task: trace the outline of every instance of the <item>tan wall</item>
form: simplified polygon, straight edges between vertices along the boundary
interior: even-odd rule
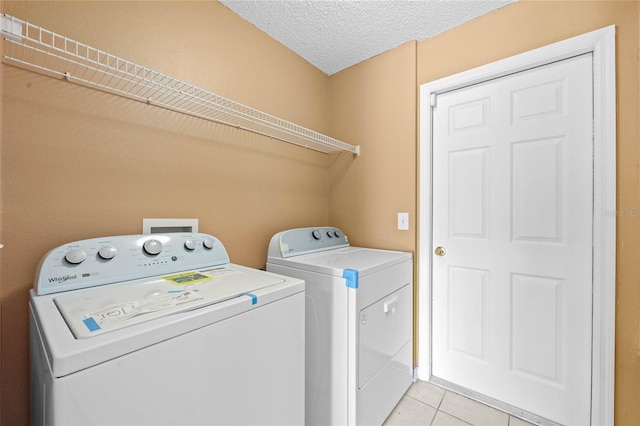
[[[327,223],[345,229],[353,244],[416,251],[417,85],[611,24],[617,25],[618,179],[618,209],[640,209],[638,161],[640,76],[638,64],[640,10],[637,2],[531,2],[521,1],[423,42],[408,43],[329,78],[216,3],[152,3],[110,2],[2,3],[2,11],[29,20],[279,116],[362,147],[362,156],[355,159],[348,154],[327,156],[74,86],[3,65],[3,127],[0,135],[1,215],[0,241],[6,246],[0,253],[2,424],[28,424],[27,292],[39,258],[52,246],[71,240],[102,235],[139,232],[141,217],[199,217],[201,229],[219,236],[228,247],[233,262],[262,267],[269,235],[282,228]],[[640,416],[640,287],[637,260],[640,256],[640,217],[621,217],[618,222],[616,384],[616,425],[633,425]],[[396,213],[410,212],[410,231],[396,231]],[[149,178],[159,168],[169,178]]]
[[[329,113],[330,133],[335,137],[361,146],[361,156],[355,159],[343,154],[337,157],[331,166],[331,177],[329,222],[348,233],[352,245],[401,250],[414,252],[416,244],[416,100],[417,94],[415,84],[416,60],[416,42],[413,41],[331,76],[329,86]],[[397,212],[409,212],[410,231],[397,231]]]
[[[619,211],[636,211],[640,208],[638,163],[640,159],[639,142],[639,66],[638,61],[639,33],[638,2],[623,2],[601,1],[592,2],[570,1],[551,1],[537,2],[521,1],[418,44],[418,85],[574,36],[611,25],[616,25],[617,61],[617,175],[617,207]],[[636,214],[619,216],[617,230],[617,253],[616,360],[615,413],[617,425],[637,425],[640,417],[640,285],[640,218]]]
[[[139,233],[143,217],[176,217],[199,218],[201,231],[217,235],[227,247],[232,262],[264,268],[269,237],[283,228],[328,224],[329,156],[86,88],[2,64],[3,86],[1,177],[2,229],[1,321],[2,353],[1,383],[2,425],[28,425],[29,409],[28,294],[39,259],[51,248],[69,241],[107,235]],[[327,76],[216,2],[12,2],[2,2],[2,11],[195,84],[254,107],[321,132],[327,132]]]

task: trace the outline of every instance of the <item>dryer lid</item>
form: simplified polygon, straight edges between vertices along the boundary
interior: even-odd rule
[[[344,270],[353,270],[358,271],[360,278],[402,262],[409,261],[412,259],[412,253],[405,252],[356,247],[347,247],[285,259],[270,258],[269,262],[302,270],[324,274],[343,278]]]

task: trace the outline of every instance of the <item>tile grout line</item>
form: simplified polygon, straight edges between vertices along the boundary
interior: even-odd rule
[[[446,395],[446,394],[450,391],[446,390],[445,391],[440,399],[440,400],[437,407],[436,406],[436,411],[431,421],[429,426],[432,426],[437,416],[437,415],[440,411],[440,407],[442,404]]]
[[[445,389],[445,391],[440,399],[440,400],[437,407],[435,407],[436,409],[436,411],[429,425],[430,426],[432,426],[436,418],[439,411],[440,411],[440,407],[445,396],[447,391]]]

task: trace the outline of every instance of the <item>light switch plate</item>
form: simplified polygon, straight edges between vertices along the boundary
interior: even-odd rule
[[[399,212],[398,215],[398,230],[409,230],[409,213],[407,212]]]

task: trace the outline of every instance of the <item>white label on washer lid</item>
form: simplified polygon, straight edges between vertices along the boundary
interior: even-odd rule
[[[191,271],[162,277],[164,279],[175,285],[184,286],[194,284],[200,282],[207,281],[213,279],[212,277],[199,272]]]
[[[173,308],[180,305],[202,299],[202,296],[190,290],[174,293],[158,293],[142,300],[133,301],[114,306],[85,315],[82,321],[90,332],[113,327],[117,324],[125,321],[139,315],[158,311]]]

